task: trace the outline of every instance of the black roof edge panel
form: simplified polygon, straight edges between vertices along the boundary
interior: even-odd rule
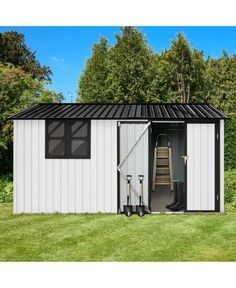
[[[78,118],[79,117],[73,118],[75,117],[66,118],[62,118],[56,117],[54,118],[30,118],[23,118],[11,119],[7,118],[10,120],[55,120],[77,120],[107,120],[126,121],[124,120],[130,121],[134,120],[135,122],[136,120],[143,121],[170,121],[168,122],[175,121],[182,121],[191,122],[204,121],[208,122],[212,120],[212,121],[223,120],[228,120],[231,118],[229,117],[225,118],[221,117],[217,118],[139,118],[134,118],[136,117],[128,118],[123,117],[121,118],[97,118],[88,118],[84,117]]]
[[[39,105],[40,104],[35,104],[19,112],[15,113],[8,118],[9,119],[13,119],[15,118],[16,120],[16,117],[21,117],[19,116],[23,115],[28,112],[32,110],[32,109],[38,107],[36,108],[40,108]]]
[[[112,103],[106,102],[100,103],[90,102],[72,103],[68,103],[64,102],[66,103],[37,103],[30,106],[29,108],[38,105],[50,105],[48,106],[54,105],[58,105],[58,104],[63,106],[66,105],[113,105],[111,106],[116,105],[211,105],[212,107],[212,104],[207,102],[203,103],[199,103],[191,102],[187,103],[175,102],[157,103],[146,103],[142,102],[138,103]]]
[[[110,103],[105,104],[101,103],[94,104],[88,103],[40,103],[30,107],[9,117],[10,120],[25,119],[67,119],[117,119],[162,119],[166,120],[175,119],[228,119],[223,113],[210,104],[182,103],[150,103],[142,104],[138,103],[134,104],[130,103],[129,104],[117,103],[112,104]]]
[[[207,105],[215,112],[219,115],[224,118],[224,117],[230,119],[223,114],[225,113],[223,113],[217,109],[212,105],[210,104],[205,104]]]

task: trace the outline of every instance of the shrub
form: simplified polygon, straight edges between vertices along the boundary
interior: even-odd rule
[[[236,169],[232,169],[232,170],[225,171],[225,183],[224,187],[225,197],[225,208],[229,208],[225,210],[231,210],[236,208]]]
[[[236,167],[236,148],[235,150],[236,144],[236,113],[231,113],[226,115],[231,118],[229,120],[225,120],[225,139],[224,143],[225,147],[225,168],[226,170],[231,169],[235,169]]]
[[[235,211],[235,207],[233,203],[226,203],[224,204],[225,212],[234,212]]]
[[[0,177],[0,203],[5,203],[14,201],[13,200],[13,183],[12,174],[8,174]]]

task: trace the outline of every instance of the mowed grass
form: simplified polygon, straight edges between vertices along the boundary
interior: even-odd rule
[[[222,215],[211,214],[187,215],[145,215],[142,219],[134,214],[130,219],[122,215],[104,214],[62,215],[58,214],[50,215],[12,215],[12,204],[0,204],[0,261],[236,261],[236,213],[229,213]]]

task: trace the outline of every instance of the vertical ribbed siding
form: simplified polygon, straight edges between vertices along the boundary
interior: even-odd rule
[[[140,187],[139,182],[138,175],[144,175],[144,191],[143,189],[144,197],[144,205],[148,208],[148,181],[149,177],[148,170],[148,129],[146,131],[140,140],[126,160],[121,167],[124,175],[132,175],[131,183],[133,188],[131,195],[131,205],[138,205],[139,201],[139,195]],[[120,161],[122,161],[127,153],[128,153],[135,143],[146,127],[147,123],[128,124],[121,122],[120,129]],[[123,205],[126,205],[127,201],[127,184],[125,179],[120,175],[120,208],[123,212]]]
[[[187,210],[215,210],[215,124],[187,124],[187,153],[188,157],[187,170]]]
[[[19,121],[13,121],[13,133],[14,137],[13,146],[13,180],[14,178],[13,186],[13,190],[16,191],[19,184],[18,183],[18,172],[17,174],[18,168],[18,163],[17,159],[19,155],[18,148],[18,126],[17,128],[18,124]],[[17,213],[17,204],[19,204],[19,201],[17,196],[20,196],[16,193],[13,193],[13,213]]]
[[[45,120],[19,120],[14,122],[14,213],[52,213],[56,212],[67,213],[96,212],[105,212],[116,213],[117,205],[117,152],[116,121],[96,120],[91,120],[91,159],[45,159]]]
[[[224,213],[224,120],[220,120],[220,212]]]

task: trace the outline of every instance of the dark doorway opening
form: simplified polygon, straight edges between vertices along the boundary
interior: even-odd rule
[[[150,174],[152,186],[150,195],[151,197],[151,212],[169,212],[173,211],[167,206],[174,203],[176,200],[182,201],[185,207],[185,190],[186,167],[183,156],[186,156],[186,146],[185,123],[152,123],[151,146],[151,154],[150,165],[152,169]],[[168,141],[171,151],[171,157],[172,175],[168,176],[170,172],[170,168],[167,164],[169,160],[169,155],[166,164],[165,162],[165,153],[167,153]],[[170,177],[173,182],[172,188],[170,184],[162,184],[169,181]],[[153,166],[157,167],[155,176],[153,176]],[[154,152],[155,146],[158,146],[157,153],[155,156]],[[176,187],[178,187],[180,193],[177,195]],[[182,208],[176,211],[184,211],[184,209]],[[163,159],[157,159],[161,157],[162,155]],[[155,179],[156,184],[153,185]],[[178,181],[178,185],[174,183]],[[159,135],[167,135],[165,136],[161,136]],[[155,159],[157,155],[156,163]],[[176,196],[180,197],[177,199]]]

